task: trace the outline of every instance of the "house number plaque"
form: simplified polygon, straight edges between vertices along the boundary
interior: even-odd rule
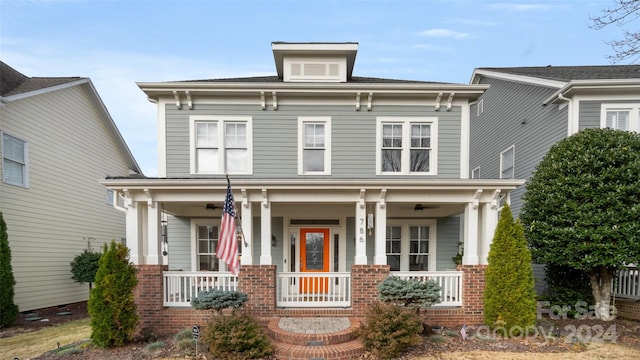
[[[359,242],[364,243],[365,239],[364,240],[365,230],[365,220],[364,218],[360,218],[359,221],[359,231],[358,229],[359,235]]]

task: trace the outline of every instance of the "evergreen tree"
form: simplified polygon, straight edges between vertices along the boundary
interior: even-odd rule
[[[70,264],[72,275],[72,279],[82,284],[86,282],[89,284],[89,291],[92,287],[92,284],[95,280],[96,275],[101,254],[94,251],[91,245],[91,241],[96,239],[90,237],[86,238],[88,244],[86,249],[84,249],[82,253],[76,256]]]
[[[136,269],[129,261],[129,250],[122,244],[111,241],[110,245],[104,244],[103,253],[99,261],[99,266],[95,281],[95,287],[91,290],[88,308],[91,319],[92,332],[91,337],[93,343],[100,347],[108,347],[119,346],[132,339],[134,331],[138,321],[138,316],[134,302],[133,291],[137,284]]]
[[[14,286],[16,283],[13,273],[11,263],[11,252],[8,241],[7,226],[3,218],[2,212],[0,212],[0,327],[14,325],[18,312],[18,307],[14,302]]]
[[[535,325],[537,308],[536,304],[531,255],[524,237],[523,228],[518,219],[514,222],[509,205],[505,205],[500,216],[488,257],[488,266],[486,270],[486,288],[484,294],[484,314],[485,324],[493,328],[504,327],[504,335],[519,335],[528,328]]]

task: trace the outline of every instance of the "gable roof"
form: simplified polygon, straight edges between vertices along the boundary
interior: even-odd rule
[[[97,108],[103,115],[101,117],[112,132],[121,149],[127,158],[127,162],[130,170],[144,177],[140,167],[134,157],[103,102],[89,78],[77,77],[29,77],[23,74],[1,61],[0,62],[0,105],[24,98],[34,96],[46,92],[58,90],[62,88],[74,86],[86,86],[91,95],[91,99]]]
[[[29,77],[19,72],[0,60],[0,96],[5,97],[27,93],[33,91],[49,88],[59,85],[68,84],[80,80],[86,79],[87,78],[75,77]]]
[[[640,78],[640,65],[621,65],[599,66],[550,66],[540,67],[510,67],[506,68],[486,67],[476,69],[483,72],[490,72],[526,76],[540,78],[550,80],[568,82],[572,80],[621,79]]]

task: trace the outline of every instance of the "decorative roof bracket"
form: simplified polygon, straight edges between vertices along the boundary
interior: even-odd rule
[[[154,206],[153,198],[150,190],[145,188],[143,190],[147,198],[147,204],[148,206],[153,208]]]
[[[264,110],[266,109],[265,95],[264,91],[260,91],[260,97],[261,109]]]
[[[366,190],[364,189],[360,189],[360,195],[359,204],[360,208],[364,209],[366,205],[365,200],[365,196]]]
[[[244,187],[242,190],[241,188],[242,198],[243,196],[242,202],[242,206],[245,208],[249,208],[249,204],[247,195],[247,191]]]
[[[277,101],[277,95],[275,91],[272,92],[273,104],[273,109],[276,110],[277,110],[278,106]]]
[[[440,104],[443,93],[441,91],[437,96],[435,103],[435,111],[439,111],[440,109]]]
[[[262,205],[264,208],[268,208],[269,206],[267,191],[267,189],[262,189]]]
[[[477,189],[474,195],[473,204],[473,208],[476,209],[478,208],[481,195],[482,195],[482,189]]]
[[[367,106],[367,110],[370,111],[371,111],[372,105],[373,92],[369,92]]]
[[[181,109],[181,104],[179,95],[177,91],[175,90],[174,89],[173,93],[175,100],[177,109]]]
[[[499,206],[501,190],[500,189],[496,189],[493,194],[492,196],[492,200],[491,207],[494,209],[498,208]]]
[[[452,107],[452,103],[455,92],[451,92],[449,95],[449,97],[447,103],[447,111],[450,111]]]
[[[188,107],[190,110],[193,109],[193,105],[191,95],[189,91],[185,91],[186,97],[187,97]]]
[[[387,189],[381,189],[380,195],[380,199],[379,204],[381,209],[384,209],[386,206],[386,199]]]
[[[356,111],[359,111],[360,109],[360,103],[361,93],[359,92],[356,93],[355,107]]]

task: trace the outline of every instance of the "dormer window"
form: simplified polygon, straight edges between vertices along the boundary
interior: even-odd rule
[[[346,58],[323,58],[319,59],[303,58],[290,58],[286,57],[284,60],[284,82],[346,82]]]

